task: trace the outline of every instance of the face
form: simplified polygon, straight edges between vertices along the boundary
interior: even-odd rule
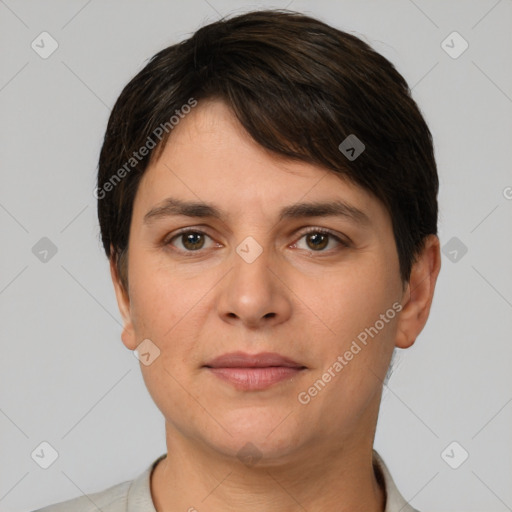
[[[382,385],[399,329],[400,310],[405,301],[390,217],[381,203],[364,190],[317,166],[283,159],[265,151],[248,136],[225,105],[217,101],[203,101],[175,127],[161,158],[150,164],[141,181],[135,200],[129,238],[128,263],[129,299],[122,292],[113,269],[119,304],[126,324],[121,339],[133,351],[145,340],[152,362],[140,366],[149,392],[165,418],[168,435],[232,458],[249,441],[266,461],[289,460],[338,448],[373,435]],[[215,370],[208,366],[217,356],[240,351],[252,355],[271,351],[294,361],[302,369]],[[291,209],[299,204],[335,203],[349,207],[329,214],[307,207]],[[182,210],[168,205],[169,200],[206,203],[213,209]]]

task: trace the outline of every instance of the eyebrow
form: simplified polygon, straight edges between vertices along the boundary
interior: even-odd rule
[[[335,201],[321,202],[298,203],[282,208],[279,214],[279,221],[292,218],[299,218],[333,216],[345,218],[356,224],[364,226],[370,226],[371,222],[368,216],[361,210],[341,200],[333,200]],[[159,219],[175,216],[184,216],[200,218],[214,218],[222,221],[229,217],[222,210],[211,204],[202,202],[192,201],[185,201],[175,198],[170,197],[148,211],[144,217],[144,224],[149,224]]]

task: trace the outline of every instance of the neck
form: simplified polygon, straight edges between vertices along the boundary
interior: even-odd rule
[[[279,464],[264,457],[251,466],[236,460],[198,448],[196,444],[184,442],[172,442],[168,433],[168,456],[158,463],[151,477],[151,491],[157,512],[168,512],[181,511],[200,512],[207,509],[212,512],[268,512],[270,503],[274,511],[291,512],[299,509],[314,512],[333,510],[340,512],[383,512],[385,508],[385,492],[379,484],[373,465],[372,442],[361,443],[367,436],[363,435],[334,449],[315,444],[303,451],[300,457],[290,457],[285,463],[280,457]]]

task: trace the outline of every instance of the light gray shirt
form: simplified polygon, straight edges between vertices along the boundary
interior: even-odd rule
[[[117,484],[100,492],[82,496],[45,507],[33,512],[98,512],[98,508],[103,512],[156,512],[151,493],[150,480],[152,471],[159,461],[166,457],[165,453],[151,463],[140,475],[133,480]],[[409,505],[399,492],[384,462],[374,449],[373,454],[373,462],[378,480],[384,485],[386,493],[386,503],[385,512],[418,512]]]

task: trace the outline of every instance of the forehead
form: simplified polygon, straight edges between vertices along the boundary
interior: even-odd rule
[[[207,100],[202,102],[175,126],[159,159],[150,163],[140,183],[136,199],[136,207],[142,216],[169,197],[217,205],[226,215],[257,211],[261,213],[278,215],[283,212],[283,206],[305,202],[340,201],[362,212],[373,222],[389,222],[388,214],[381,202],[366,190],[330,170],[301,161],[292,160],[268,151],[255,142],[224,103],[216,100]]]

